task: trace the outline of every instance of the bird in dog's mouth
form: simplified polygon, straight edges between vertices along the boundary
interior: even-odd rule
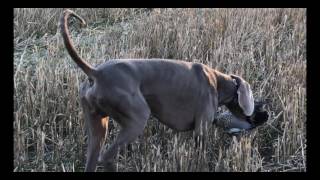
[[[250,116],[246,116],[245,119],[240,119],[235,116],[231,113],[227,111],[218,115],[215,121],[216,124],[224,129],[228,133],[234,135],[238,134],[241,132],[243,132],[251,130],[263,124],[268,120],[269,116],[268,112],[264,109],[264,105],[267,103],[263,101],[259,102],[255,102],[254,113]]]

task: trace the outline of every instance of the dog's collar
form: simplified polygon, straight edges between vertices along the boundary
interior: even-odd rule
[[[235,86],[235,90],[234,99],[233,99],[234,101],[236,97],[237,98],[238,97],[238,93],[237,92],[239,87],[239,83],[237,81],[237,79],[236,79],[231,76],[231,77],[234,81]]]
[[[231,76],[232,80],[233,79],[236,86],[236,91],[237,91],[239,87],[239,83],[238,83],[237,79]]]
[[[238,91],[239,86],[236,82],[236,89],[233,96],[232,102],[233,102],[237,103],[238,101],[238,95],[237,91]]]

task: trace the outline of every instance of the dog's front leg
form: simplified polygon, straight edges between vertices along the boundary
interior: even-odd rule
[[[201,110],[196,113],[195,119],[194,136],[196,144],[196,147],[199,147],[202,142],[202,146],[206,140],[208,133],[208,128],[209,124],[214,121],[215,114],[217,105],[217,99],[216,97],[214,102],[213,100],[214,103],[210,103],[212,102],[210,101],[207,103],[206,104],[204,100],[203,107],[198,109],[200,109]],[[207,99],[209,100],[212,98]]]
[[[196,147],[198,147],[203,146],[204,142],[205,142],[207,133],[208,125],[207,121],[201,119],[197,119],[199,120],[196,120],[195,124],[194,137]]]

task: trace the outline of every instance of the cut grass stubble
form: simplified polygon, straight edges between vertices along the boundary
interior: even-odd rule
[[[283,171],[306,171],[306,9],[124,9],[73,9],[88,21],[88,27],[80,30],[76,24],[71,22],[72,37],[80,55],[91,64],[99,64],[110,58],[169,58],[204,63],[223,72],[242,76],[251,84],[255,98],[270,99],[271,101],[267,108],[271,115],[268,122],[251,133],[238,138],[230,137],[217,127],[209,127],[206,142],[196,149],[191,132],[178,133],[166,127],[154,119],[149,120],[143,135],[125,151],[117,155],[117,170],[122,171]],[[27,9],[14,9],[14,166],[13,171],[83,171],[86,153],[86,139],[83,118],[79,102],[79,85],[86,77],[72,61],[66,51],[57,28],[57,23],[63,9]],[[119,126],[111,119],[106,143],[109,145],[117,135]],[[98,172],[103,169],[99,165]]]

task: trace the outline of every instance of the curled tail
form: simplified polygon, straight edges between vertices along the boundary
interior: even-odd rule
[[[72,11],[67,9],[63,12],[63,16],[61,18],[61,31],[64,42],[65,45],[68,52],[71,57],[80,68],[86,73],[88,77],[92,77],[95,70],[92,66],[84,61],[78,54],[74,47],[73,43],[72,43],[68,27],[68,19],[70,16],[70,15],[74,17],[80,21],[82,26],[86,26],[86,22],[78,15]]]

